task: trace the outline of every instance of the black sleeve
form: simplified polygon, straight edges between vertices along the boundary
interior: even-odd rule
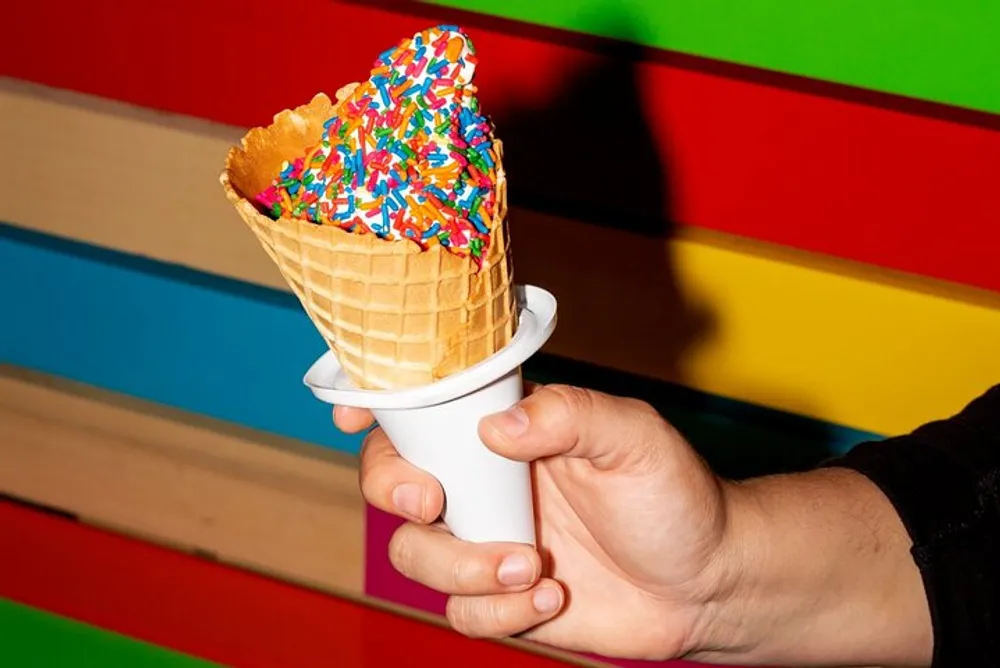
[[[862,443],[843,456],[824,465],[850,468],[868,477],[883,491],[898,512],[913,542],[912,554],[921,573],[930,607],[934,633],[934,667],[1000,666],[1000,384],[970,404],[957,416],[921,426],[910,434],[880,442]]]

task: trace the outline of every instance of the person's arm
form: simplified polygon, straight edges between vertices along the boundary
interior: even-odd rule
[[[719,645],[722,651],[699,654],[694,658],[728,664],[827,666],[873,665],[890,666],[928,666],[932,650],[931,622],[920,574],[909,552],[912,543],[891,505],[868,478],[849,470],[820,470],[807,473],[759,478],[729,487],[728,494],[731,539],[726,561],[738,566],[709,620],[715,628],[707,635],[725,638]]]
[[[809,665],[957,666],[1000,664],[1000,385],[953,418],[925,425],[909,435],[861,445],[821,469],[803,474],[761,478],[728,486],[732,538],[727,561],[740,565],[710,619],[721,651],[700,653],[698,658],[728,663],[751,662]]]

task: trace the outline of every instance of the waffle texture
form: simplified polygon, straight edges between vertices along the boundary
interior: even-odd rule
[[[517,307],[510,262],[505,173],[498,163],[497,206],[491,226],[491,242],[480,269],[471,258],[462,258],[437,245],[425,251],[410,241],[385,241],[372,234],[353,234],[334,226],[316,224],[287,217],[274,220],[259,211],[249,199],[269,185],[286,160],[292,160],[320,141],[324,122],[336,113],[336,106],[351,95],[357,83],[338,90],[336,105],[323,93],[304,106],[278,113],[269,127],[251,129],[239,145],[229,151],[220,180],[227,197],[270,256],[355,385],[364,389],[395,389],[429,384],[481,362],[508,344],[517,327]],[[502,160],[502,142],[495,141],[497,156]]]

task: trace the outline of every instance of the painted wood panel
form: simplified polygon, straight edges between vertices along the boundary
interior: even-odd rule
[[[471,30],[483,63],[478,74],[484,108],[494,117],[505,143],[512,203],[586,218],[607,226],[663,236],[678,224],[711,229],[986,288],[1000,289],[1000,276],[990,255],[1000,236],[993,214],[991,175],[1000,171],[1000,115],[969,122],[923,115],[918,109],[842,99],[697,67],[631,60],[629,55],[521,36],[486,26]],[[247,48],[260,40],[247,38],[272,21],[273,6],[260,0],[199,6],[194,0],[177,0],[167,5],[68,2],[57,11],[58,21],[42,20],[38,5],[15,5],[13,21],[23,26],[0,45],[4,74],[57,87],[78,90],[143,106],[243,126],[266,123],[277,110],[305,102],[319,89],[331,90],[367,75],[373,56],[432,19],[374,7],[315,0],[293,0],[282,5],[286,15],[346,29],[310,60],[312,67],[290,67],[270,49]],[[48,46],[33,58],[20,57],[43,40]],[[539,159],[557,147],[562,160]],[[600,187],[580,185],[598,179]],[[39,179],[29,172],[18,179]]]
[[[830,2],[796,2],[792,0],[755,0],[735,2],[731,0],[583,0],[424,0],[428,4],[631,42],[657,49],[664,49],[913,97],[1000,113],[1000,84],[994,74],[1000,66],[1000,51],[995,47],[1000,23],[1000,6],[985,0],[886,0],[876,3],[857,0]]]
[[[550,657],[518,650],[520,646],[467,639],[449,630],[324,592],[270,579],[263,575],[222,566],[0,501],[0,582],[0,597],[73,618],[132,638],[228,665],[250,668],[259,667],[328,665],[379,668],[460,658],[486,668],[516,666],[552,668],[565,664]]]

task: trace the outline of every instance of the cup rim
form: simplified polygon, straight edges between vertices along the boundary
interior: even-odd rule
[[[517,368],[538,351],[550,338],[557,324],[557,302],[553,295],[539,286],[514,286],[519,310],[518,327],[510,342],[503,348],[484,360],[462,371],[430,384],[394,390],[371,390],[357,389],[339,364],[333,351],[328,351],[315,361],[303,378],[304,383],[318,399],[331,404],[379,410],[405,410],[423,408],[445,403],[482,390]]]

